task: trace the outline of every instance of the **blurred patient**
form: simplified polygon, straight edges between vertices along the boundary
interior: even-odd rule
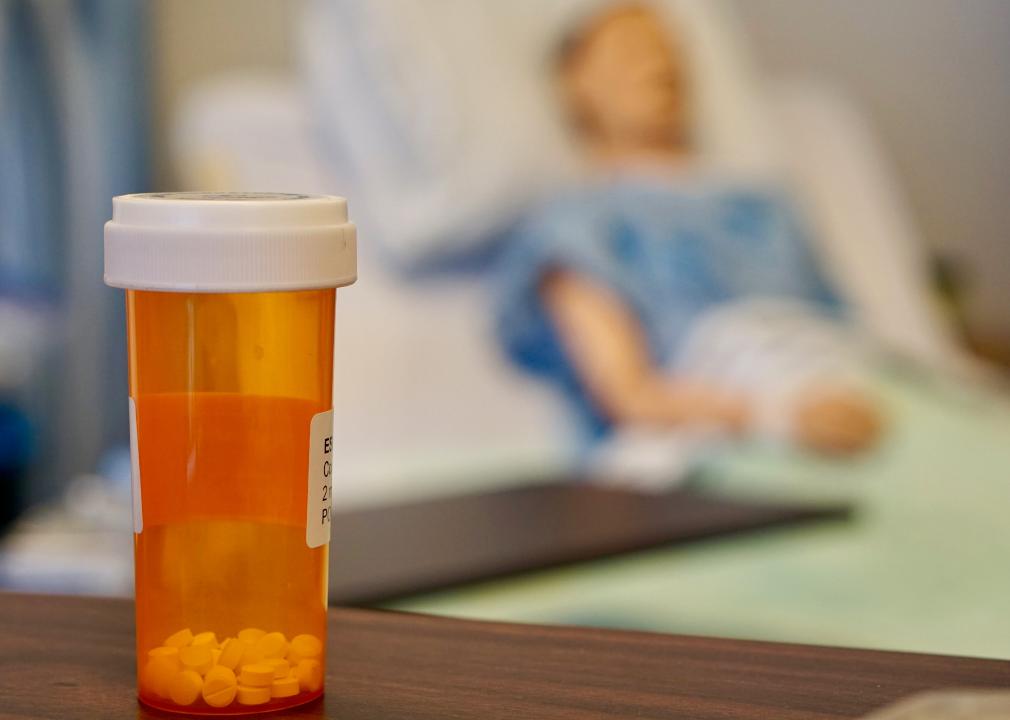
[[[882,430],[877,403],[858,381],[860,361],[844,325],[845,307],[824,278],[787,200],[773,188],[748,186],[704,173],[692,156],[691,99],[685,55],[675,29],[647,5],[616,4],[583,21],[565,40],[557,56],[558,85],[576,137],[595,169],[595,180],[541,206],[521,223],[502,262],[499,331],[512,357],[526,368],[548,377],[568,394],[592,437],[603,438],[618,428],[711,428],[730,435],[773,435],[828,454],[855,453],[873,445]]]

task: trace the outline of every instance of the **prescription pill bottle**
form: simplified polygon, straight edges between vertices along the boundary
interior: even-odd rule
[[[126,289],[135,559],[137,674],[139,700],[161,710],[205,715],[253,713],[292,707],[321,696],[325,674],[328,547],[331,508],[333,332],[336,289],[356,279],[356,236],[343,199],[328,196],[252,193],[166,193],[119,196],[113,200],[113,217],[105,229],[105,283]]]

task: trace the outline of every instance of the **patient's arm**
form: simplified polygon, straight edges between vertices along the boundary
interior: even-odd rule
[[[751,410],[745,397],[710,384],[668,377],[652,365],[641,327],[627,306],[612,292],[589,279],[569,271],[557,270],[545,277],[540,290],[548,310],[577,373],[598,408],[614,423],[662,426],[701,424],[741,432],[749,426]],[[810,387],[798,397],[792,419],[793,439],[812,449],[833,454],[855,453],[874,445],[880,437],[885,422],[873,398],[850,389],[823,385]]]
[[[564,347],[578,375],[597,407],[614,423],[661,426],[701,424],[739,431],[747,426],[749,410],[745,399],[710,385],[671,379],[654,367],[648,353],[641,326],[627,306],[612,292],[589,279],[569,271],[557,270],[544,277],[540,290],[549,314],[557,329]]]

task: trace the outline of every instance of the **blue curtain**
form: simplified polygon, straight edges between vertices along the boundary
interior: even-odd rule
[[[122,294],[102,286],[102,225],[111,212],[110,198],[115,194],[144,191],[148,186],[148,59],[147,4],[130,0],[0,0],[0,301],[31,307],[34,319],[44,319],[46,337],[29,390],[16,395],[35,429],[39,460],[31,497],[38,500],[56,491],[73,474],[93,471],[106,450],[126,440],[126,369]]]
[[[40,17],[27,2],[3,0],[3,18],[0,22],[0,195],[0,293],[9,298],[32,296],[53,296],[59,292],[62,276],[59,260],[59,249],[63,234],[63,214],[54,191],[62,190],[61,143],[53,69],[46,49],[45,36]]]

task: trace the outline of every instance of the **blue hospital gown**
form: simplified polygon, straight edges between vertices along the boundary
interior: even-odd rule
[[[774,189],[704,183],[695,185],[623,180],[616,180],[581,188],[540,207],[515,227],[496,269],[496,332],[508,356],[523,369],[550,380],[567,396],[591,440],[607,435],[611,425],[592,403],[565,352],[537,288],[546,272],[563,268],[594,279],[621,297],[641,322],[651,355],[658,367],[669,363],[693,322],[707,310],[727,302],[758,296],[802,300],[835,315],[842,306],[819,268],[797,218],[782,193]]]

